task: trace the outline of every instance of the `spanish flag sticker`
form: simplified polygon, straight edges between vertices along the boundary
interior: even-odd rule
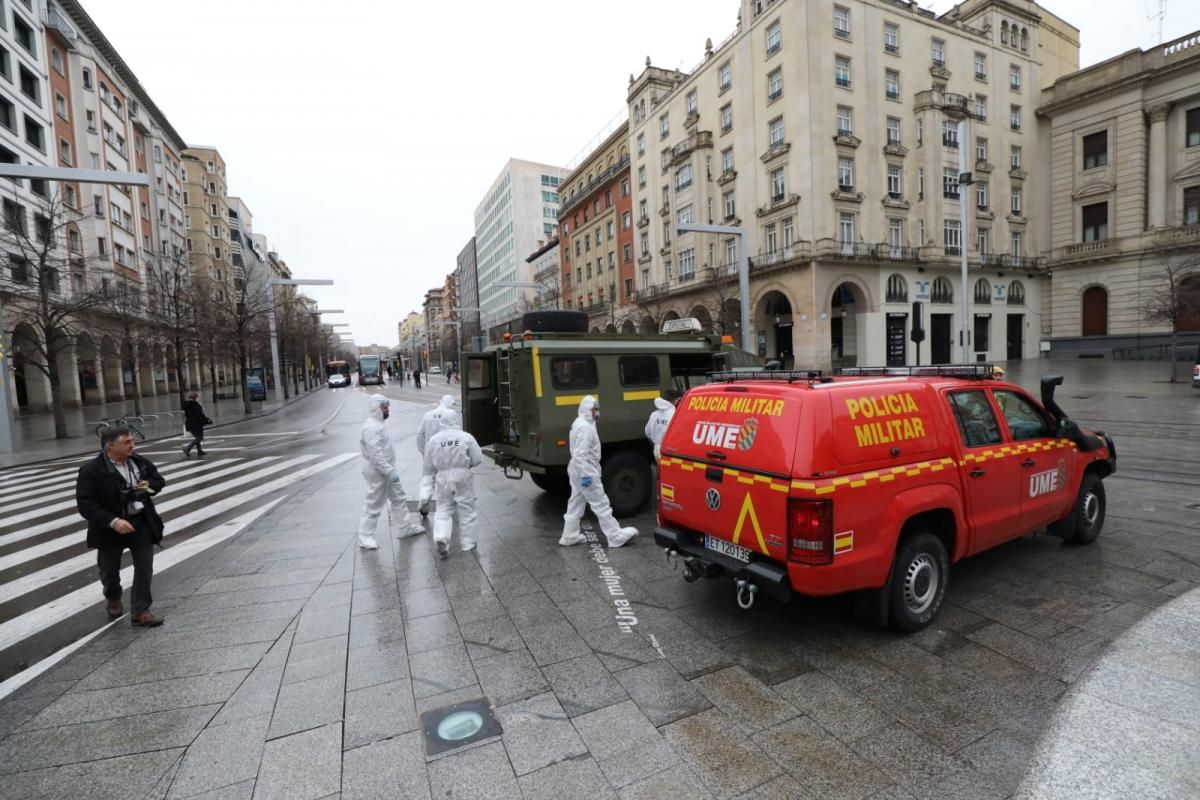
[[[853,543],[854,535],[853,531],[848,531],[835,534],[834,539],[834,553],[837,554],[849,552],[853,550]]]
[[[660,491],[662,499],[671,500],[672,502],[675,498],[674,495],[674,489],[672,485],[665,484],[661,484]]]

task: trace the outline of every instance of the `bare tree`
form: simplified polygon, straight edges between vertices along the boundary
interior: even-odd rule
[[[671,310],[668,302],[669,298],[666,290],[656,290],[656,286],[640,291],[637,296],[636,306],[642,317],[642,321],[649,320],[653,325],[656,332],[661,330],[662,324]],[[639,322],[638,327],[640,333],[642,326]]]
[[[211,399],[214,405],[219,401],[218,363],[228,352],[226,333],[226,295],[230,289],[224,284],[214,280],[208,275],[197,274],[193,276],[188,286],[187,296],[192,310],[194,325],[194,334],[201,373],[207,368],[210,377]]]
[[[56,439],[69,438],[62,398],[63,379],[58,360],[69,354],[88,314],[97,305],[97,296],[85,285],[86,264],[83,255],[71,251],[78,239],[74,231],[72,213],[56,191],[41,200],[32,210],[32,234],[29,222],[29,212],[14,195],[4,198],[4,218],[0,244],[8,258],[9,278],[3,292],[15,322],[24,322],[34,335],[14,335],[14,343],[20,345],[24,364],[33,367],[48,379]],[[63,284],[64,276],[70,276],[68,284]]]
[[[732,269],[727,265],[722,266],[708,267],[703,270],[699,283],[703,289],[703,298],[700,304],[709,312],[714,332],[719,335],[730,335],[740,328],[740,308],[730,306],[730,302],[740,299],[740,291],[738,287],[736,268]]]
[[[1146,301],[1144,309],[1147,320],[1164,324],[1170,327],[1170,382],[1177,382],[1178,335],[1184,323],[1200,318],[1200,253],[1193,253],[1177,256],[1168,248],[1163,247],[1157,251],[1161,280],[1157,289]]]
[[[255,270],[246,270],[243,275],[235,278],[231,291],[220,293],[218,301],[227,339],[238,366],[244,413],[249,414],[253,413],[247,382],[251,359],[256,340],[267,328],[268,314],[272,309],[265,271]]]
[[[121,356],[125,368],[129,370],[133,380],[134,415],[142,415],[141,392],[139,376],[141,355],[135,350],[135,340],[145,347],[151,342],[152,330],[141,283],[115,278],[102,278],[100,285],[96,287],[97,309],[101,314],[115,322],[121,333],[123,344]]]
[[[188,388],[184,379],[187,365],[186,355],[196,338],[196,321],[192,299],[191,275],[192,268],[186,252],[178,250],[171,254],[160,254],[157,266],[151,272],[149,283],[151,314],[162,333],[171,343],[173,352],[168,361],[177,375],[178,399],[182,408]]]

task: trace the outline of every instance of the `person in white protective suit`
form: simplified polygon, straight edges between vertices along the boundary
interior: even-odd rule
[[[396,457],[385,423],[389,415],[389,400],[380,393],[369,396],[368,416],[361,433],[360,443],[363,460],[363,475],[367,484],[367,493],[358,532],[358,544],[362,549],[375,550],[378,546],[375,536],[378,518],[387,504],[392,522],[399,527],[401,537],[423,533],[424,529],[419,519],[408,511],[406,498],[395,463]]]
[[[416,438],[417,448],[423,457],[426,452],[427,442],[440,431],[439,419],[443,411],[457,408],[457,399],[452,395],[444,395],[441,399],[438,406],[425,413],[421,421]],[[423,474],[419,488],[418,501],[418,511],[423,516],[428,515],[430,502],[434,499],[434,484],[432,475]]]
[[[620,547],[639,533],[635,527],[621,527],[613,516],[610,502],[603,489],[601,467],[601,444],[596,427],[596,420],[599,415],[598,401],[589,394],[580,402],[577,419],[572,424],[569,436],[570,458],[567,469],[571,487],[571,493],[564,519],[564,530],[558,544],[568,546],[583,543],[586,539],[580,530],[580,523],[586,509],[589,505],[597,518],[610,547]]]
[[[476,496],[471,469],[482,462],[482,453],[474,436],[462,430],[461,415],[452,408],[444,408],[440,415],[440,430],[425,443],[424,474],[432,477],[435,486],[436,508],[434,517],[433,534],[438,555],[443,558],[447,557],[452,533],[455,511],[458,515],[462,551],[469,552],[476,548]]]
[[[645,427],[645,435],[652,445],[654,457],[656,462],[661,458],[661,445],[667,429],[674,415],[681,394],[675,390],[669,390],[664,397],[659,397],[654,400],[655,410],[651,415]]]

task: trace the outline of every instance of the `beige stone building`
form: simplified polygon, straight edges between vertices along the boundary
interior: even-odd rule
[[[958,341],[963,291],[970,297],[971,360],[1034,357],[1043,333],[1041,249],[1037,225],[1045,188],[1028,159],[1036,148],[1035,110],[1039,89],[1078,67],[1078,30],[1028,0],[969,0],[940,16],[898,0],[742,0],[738,29],[687,73],[647,66],[628,88],[639,306],[654,316],[723,317],[734,334],[736,313],[722,313],[731,293],[713,286],[734,281],[739,245],[750,248],[753,335],[760,353],[796,365],[903,364],[957,361],[963,357]],[[747,240],[675,231],[681,221],[743,226]],[[963,220],[958,199],[961,148],[978,183],[968,187],[968,217]],[[918,351],[906,336],[917,299],[928,335]],[[959,276],[961,247],[969,256],[969,285],[963,288]],[[970,116],[965,138],[957,122]]]
[[[219,284],[230,286],[233,278],[231,240],[229,229],[229,206],[225,163],[216,147],[194,146],[184,150],[182,157],[183,192],[187,233],[187,247],[195,275],[207,277]]]
[[[1050,175],[1048,213],[1043,216],[1052,276],[1047,318],[1053,355],[1104,354],[1127,348],[1130,355],[1146,355],[1165,341],[1169,325],[1147,319],[1147,303],[1164,292],[1164,265],[1200,258],[1200,77],[1200,36],[1199,32],[1145,51],[1135,50],[1062,78],[1041,94],[1039,113],[1043,146],[1041,169]],[[1184,279],[1183,290],[1200,301],[1200,271]],[[1199,316],[1181,321],[1183,329],[1200,333]]]

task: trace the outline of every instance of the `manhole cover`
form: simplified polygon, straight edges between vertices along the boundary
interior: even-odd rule
[[[424,712],[421,716],[421,725],[424,736],[427,756],[434,757],[473,743],[499,736],[502,732],[502,727],[492,712],[491,705],[485,697]]]

